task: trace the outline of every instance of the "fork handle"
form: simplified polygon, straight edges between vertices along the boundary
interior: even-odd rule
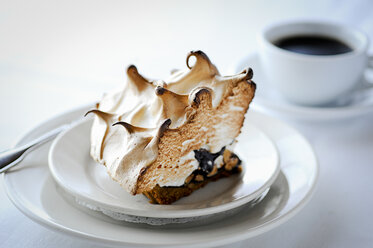
[[[54,138],[61,132],[65,130],[70,126],[69,124],[65,124],[54,129],[37,138],[26,144],[22,146],[7,150],[1,153],[0,154],[0,173],[5,172],[5,171],[21,162],[24,157],[26,153],[39,146]]]

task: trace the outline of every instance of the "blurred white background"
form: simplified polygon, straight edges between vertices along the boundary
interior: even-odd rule
[[[256,36],[263,26],[276,21],[292,19],[326,19],[361,28],[373,39],[373,1],[368,0],[258,1],[113,1],[79,1],[75,0],[53,1],[0,0],[0,150],[10,147],[18,137],[42,121],[75,107],[98,100],[103,93],[123,86],[125,79],[125,68],[130,64],[135,64],[141,73],[151,78],[163,78],[174,68],[185,68],[185,56],[191,50],[204,50],[223,74],[231,73],[233,65],[244,56],[256,51]],[[345,122],[339,127],[309,124],[303,130],[309,130],[308,135],[320,157],[321,164],[320,189],[304,211],[287,224],[248,242],[256,247],[273,247],[273,242],[281,247],[309,247],[371,247],[372,202],[371,197],[372,188],[370,175],[372,154],[366,146],[373,145],[369,122],[363,120],[355,125]],[[64,236],[45,229],[23,216],[7,199],[4,192],[0,192],[0,247],[93,247],[89,243]],[[366,170],[356,170],[357,165]]]
[[[0,127],[0,151],[11,145],[16,138],[41,121],[71,108],[99,99],[103,93],[122,86],[125,81],[125,68],[130,64],[135,64],[142,73],[151,78],[161,78],[167,76],[171,68],[185,68],[185,55],[191,50],[202,50],[207,53],[223,74],[230,73],[231,66],[244,56],[256,50],[256,35],[266,24],[285,19],[327,19],[358,27],[373,36],[373,5],[371,0],[351,1],[346,0],[310,1],[129,1],[83,1],[69,0],[61,1],[35,0],[31,1],[1,0],[0,5],[0,111],[1,118]]]

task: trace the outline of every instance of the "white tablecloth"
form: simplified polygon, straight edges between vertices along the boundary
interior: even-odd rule
[[[152,78],[164,78],[172,68],[185,68],[185,56],[188,51],[200,49],[207,53],[223,74],[229,73],[232,65],[247,54],[256,51],[255,35],[266,24],[285,19],[327,19],[359,27],[373,37],[373,1],[368,1],[187,1],[181,2],[169,1],[20,1],[0,1],[0,150],[10,147],[19,136],[41,121],[74,107],[97,100],[105,92],[122,86],[124,82],[124,68],[133,62],[142,73]],[[238,247],[373,247],[373,114],[354,119],[335,122],[290,122],[306,136],[314,147],[320,162],[321,172],[317,190],[310,203],[294,218],[277,228],[257,237],[235,244]],[[92,247],[91,243],[51,231],[31,221],[13,206],[0,185],[0,247]]]

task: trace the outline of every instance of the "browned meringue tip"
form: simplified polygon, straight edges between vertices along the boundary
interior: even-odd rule
[[[161,98],[167,105],[172,104],[179,104],[181,103],[187,106],[188,104],[188,95],[181,95],[167,89],[163,87],[159,86],[157,86],[155,90],[155,94]]]
[[[89,111],[85,113],[84,117],[86,117],[88,114],[93,113],[95,114],[102,119],[106,121],[114,116],[114,114],[109,113],[101,111],[97,109],[92,109],[94,110],[89,110]]]
[[[87,111],[84,115],[85,118],[88,114],[92,113],[92,110]]]
[[[198,87],[192,91],[190,95],[190,99],[192,103],[192,106],[197,107],[203,102],[205,102],[206,105],[210,107],[212,106],[212,96],[211,89],[206,87]]]
[[[133,70],[137,72],[137,67],[134,65],[132,64],[127,67],[127,72],[132,71]]]
[[[156,95],[158,96],[163,95],[166,91],[167,90],[163,87],[159,86],[157,86],[155,90]]]
[[[152,131],[155,129],[153,128],[145,128],[139,127],[132,125],[127,122],[120,122],[122,121],[114,123],[113,122],[112,126],[120,125],[124,127],[128,132],[130,134],[137,132],[143,132]],[[158,130],[157,136],[159,137],[163,136],[163,133],[168,129],[171,124],[171,119],[165,119],[161,125],[160,126]]]
[[[143,132],[148,131],[153,129],[139,127],[135,126],[132,125],[126,122],[117,122],[111,125],[113,126],[120,125],[124,127],[128,132],[129,133],[131,134],[135,132]]]
[[[127,69],[127,75],[130,80],[128,81],[132,82],[132,84],[136,86],[136,88],[140,91],[152,84],[145,78],[139,73],[137,67],[134,65],[130,65]]]
[[[248,67],[244,69],[240,74],[245,74],[245,79],[247,80],[251,80],[253,77],[253,72],[252,68]]]
[[[172,122],[171,119],[166,119],[161,125],[159,129],[158,137],[159,135],[159,137],[163,136],[163,133],[168,129],[169,129],[170,126]]]
[[[191,51],[187,56],[186,60],[186,64],[189,69],[191,69],[195,66],[191,67],[189,64],[189,61],[190,57],[194,56],[195,57],[197,61],[196,61],[195,65],[200,61],[198,60],[203,60],[210,64],[211,64],[211,62],[207,55],[203,52],[201,50],[197,50],[195,51]]]
[[[145,148],[154,146],[155,145],[159,142],[159,139],[163,136],[165,131],[170,127],[172,121],[170,120],[172,119],[165,119],[161,125],[158,129],[156,136],[150,140],[150,141],[146,146]]]

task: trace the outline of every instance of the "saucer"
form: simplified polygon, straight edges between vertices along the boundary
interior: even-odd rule
[[[148,199],[141,194],[134,196],[127,192],[117,183],[112,180],[106,171],[106,167],[101,165],[92,159],[90,155],[90,135],[92,120],[88,119],[78,123],[59,135],[52,144],[49,154],[49,167],[53,177],[60,187],[86,205],[98,207],[103,210],[123,214],[135,216],[157,218],[185,218],[212,215],[228,211],[246,204],[259,197],[267,190],[279,174],[279,158],[276,148],[272,142],[260,129],[249,123],[245,127],[237,140],[235,151],[242,161],[243,167],[242,173],[210,183],[187,197],[181,199],[170,205],[150,204]]]
[[[254,111],[250,111],[246,116],[247,122],[259,127],[271,138],[278,150],[280,157],[280,173],[267,195],[258,205],[251,209],[245,208],[235,215],[221,220],[217,223],[203,224],[192,227],[188,224],[175,226],[153,227],[142,224],[135,224],[117,221],[97,212],[79,208],[65,199],[60,192],[60,188],[53,179],[49,171],[47,159],[50,143],[44,145],[26,156],[22,163],[3,174],[4,187],[8,196],[17,208],[30,218],[48,228],[90,241],[96,244],[124,246],[151,247],[207,247],[223,245],[246,239],[263,233],[278,226],[288,220],[301,210],[310,199],[314,191],[318,175],[318,164],[312,148],[306,139],[295,130],[283,122]],[[69,123],[82,117],[92,106],[86,106],[51,119],[33,129],[19,141],[18,145],[25,143],[47,131],[65,123]]]
[[[257,53],[252,53],[244,58],[233,68],[233,72],[239,71],[249,66],[253,69],[254,73],[253,79],[257,85],[255,97],[250,107],[255,110],[277,116],[291,119],[312,121],[333,120],[343,119],[356,117],[373,112],[373,97],[368,97],[370,96],[352,98],[346,103],[337,104],[325,107],[311,107],[292,104],[283,99],[281,95],[271,88],[261,67],[259,58]]]

